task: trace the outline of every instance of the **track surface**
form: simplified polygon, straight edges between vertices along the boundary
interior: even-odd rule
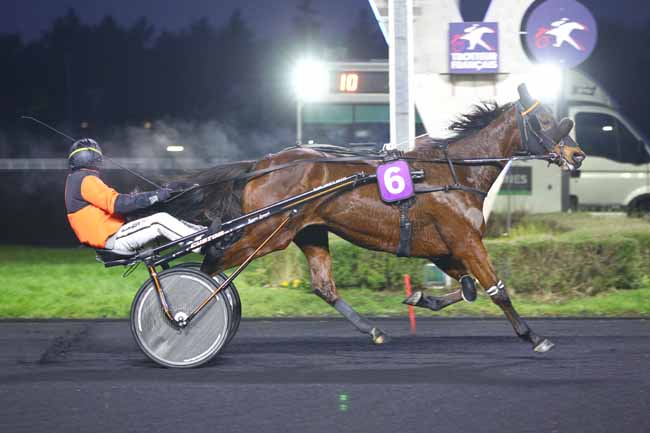
[[[215,363],[197,370],[163,370],[144,358],[133,342],[127,321],[98,321],[0,322],[0,432],[302,432],[612,432],[650,432],[650,320],[530,320],[531,328],[555,341],[557,348],[545,355],[534,354],[528,345],[517,340],[506,320],[442,319],[418,319],[418,336],[410,337],[407,319],[378,319],[374,321],[394,337],[387,345],[375,347],[342,320],[244,320],[237,336]]]

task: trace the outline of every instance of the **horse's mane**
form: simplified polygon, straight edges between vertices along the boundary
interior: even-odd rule
[[[426,143],[441,147],[445,147],[458,141],[474,134],[486,127],[505,112],[512,107],[512,103],[501,105],[493,101],[489,101],[474,105],[470,112],[460,115],[451,123],[447,129],[455,133],[451,136],[446,138],[423,138]]]
[[[448,129],[454,134],[446,138],[437,138],[426,136],[417,139],[417,144],[424,144],[437,147],[446,147],[451,144],[476,133],[486,127],[514,105],[511,103],[500,105],[493,101],[487,101],[474,105],[470,112],[460,115],[449,125]],[[301,145],[302,148],[307,148],[323,152],[330,155],[339,156],[367,156],[373,158],[382,155],[380,151],[359,147],[355,148],[321,144],[316,144],[312,145]],[[296,149],[294,146],[283,150]]]

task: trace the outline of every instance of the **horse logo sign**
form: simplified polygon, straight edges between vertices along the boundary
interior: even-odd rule
[[[573,0],[548,0],[532,11],[526,26],[526,40],[529,51],[538,61],[555,63],[565,67],[573,67],[584,61],[591,53],[595,46],[597,37],[595,20],[589,11],[581,4]]]
[[[498,24],[495,22],[464,22],[462,23],[450,23],[450,29],[449,33],[450,41],[449,56],[450,54],[449,72],[462,74],[475,73],[497,73],[499,68],[498,49]]]

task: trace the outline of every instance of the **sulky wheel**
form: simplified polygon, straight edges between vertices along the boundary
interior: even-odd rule
[[[226,344],[228,344],[233,338],[237,332],[241,321],[241,312],[242,314],[241,300],[238,291],[233,282],[231,282],[228,286],[224,288],[222,293],[226,296],[230,309],[231,317],[231,321]],[[201,266],[201,263],[191,262],[185,262],[174,267],[177,268],[190,268],[199,270]],[[218,286],[228,278],[224,273],[220,273],[213,276],[213,278]]]
[[[131,327],[133,335],[139,347],[151,360],[165,367],[186,368],[199,366],[211,360],[223,347],[228,339],[231,322],[230,308],[226,297],[221,293],[208,303],[186,327],[179,328],[170,323],[163,310],[153,281],[149,278],[135,295],[131,310]],[[173,316],[178,319],[186,318],[218,287],[213,279],[199,271],[186,268],[175,268],[159,272],[158,277]]]
[[[227,345],[233,339],[239,327],[241,320],[241,301],[237,290],[233,282],[223,289],[223,295],[227,298],[230,309],[230,317],[231,315],[230,325],[228,333],[228,337],[226,343]],[[222,273],[215,275],[213,277],[218,286],[227,279],[226,275]]]

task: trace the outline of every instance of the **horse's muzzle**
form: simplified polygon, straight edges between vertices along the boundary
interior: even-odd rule
[[[572,160],[574,164],[574,168],[576,169],[580,168],[580,167],[586,156],[583,152],[577,152],[572,155]]]

